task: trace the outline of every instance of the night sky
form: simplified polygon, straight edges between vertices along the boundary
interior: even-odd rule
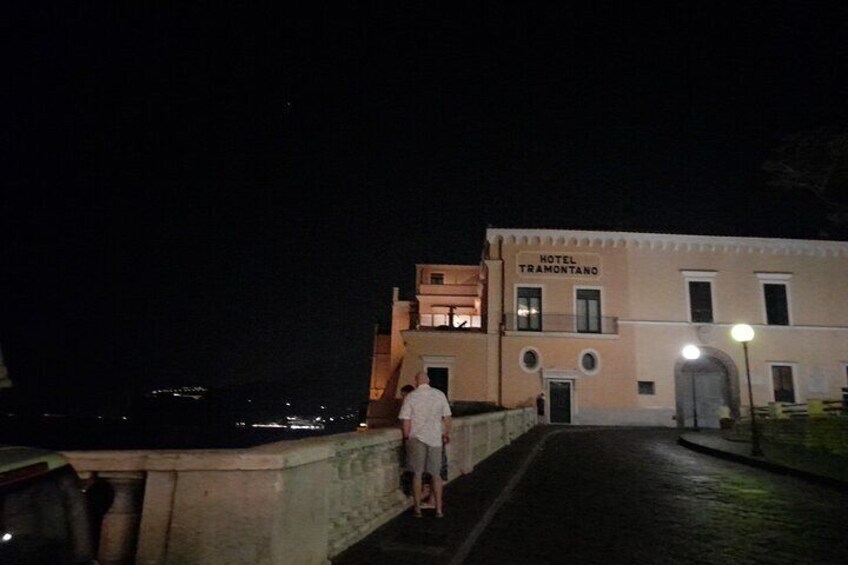
[[[392,286],[411,299],[416,263],[478,263],[486,227],[588,229],[821,238],[823,209],[808,198],[768,187],[760,167],[784,136],[824,126],[844,128],[848,120],[848,4],[832,3],[598,2],[444,4],[425,2],[270,3],[274,8],[218,3],[211,5],[120,8],[119,3],[17,2],[6,9],[3,27],[2,135],[3,185],[0,221],[0,340],[15,392],[60,410],[121,410],[131,395],[160,384],[222,385],[255,381],[286,383],[310,394],[357,400],[366,399],[374,325],[387,324]]]

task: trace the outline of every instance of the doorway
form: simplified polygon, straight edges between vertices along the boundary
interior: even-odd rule
[[[720,429],[720,419],[723,412],[728,416],[734,404],[728,369],[719,359],[705,354],[700,359],[686,362],[681,366],[676,377],[676,398],[678,426],[697,429],[701,428]]]
[[[549,421],[553,424],[570,424],[572,421],[572,381],[556,381],[552,380],[548,382],[549,394],[548,393],[549,402]]]
[[[448,391],[449,377],[449,371],[447,367],[427,367],[427,375],[430,381],[430,386],[441,391],[449,398]]]

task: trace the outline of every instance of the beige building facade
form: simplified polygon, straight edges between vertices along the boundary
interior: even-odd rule
[[[754,404],[760,406],[775,402],[794,403],[841,398],[841,388],[848,386],[848,242],[589,231],[488,229],[479,265],[417,265],[415,299],[403,301],[394,290],[391,334],[375,336],[370,414],[375,422],[396,407],[398,390],[423,369],[452,401],[484,401],[511,407],[534,406],[538,394],[545,392],[545,419],[553,423],[588,425],[623,425],[719,427],[720,418],[737,416],[748,409],[747,379],[742,345],[731,338],[729,329],[738,322],[752,325],[756,335],[747,347]],[[681,352],[686,345],[697,345],[702,356],[688,361]]]

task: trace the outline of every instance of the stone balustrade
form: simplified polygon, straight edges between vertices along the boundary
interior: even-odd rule
[[[402,436],[398,429],[379,429],[275,443],[243,449],[192,450],[77,451],[63,453],[83,479],[108,486],[110,501],[101,523],[98,558],[101,565],[137,564],[229,564],[234,563],[304,565],[329,563],[330,559],[409,507],[411,502],[400,490]],[[536,425],[536,413],[530,408],[455,418],[448,451],[450,479],[473,471],[475,465]]]

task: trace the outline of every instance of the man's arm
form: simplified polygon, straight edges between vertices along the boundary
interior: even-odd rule
[[[451,416],[446,416],[442,418],[443,426],[443,437],[442,439],[445,444],[449,443],[450,439],[450,434],[451,430],[452,420]]]
[[[411,420],[409,419],[404,419],[400,422],[402,422],[402,431],[403,437],[404,439],[408,439],[411,431]]]

